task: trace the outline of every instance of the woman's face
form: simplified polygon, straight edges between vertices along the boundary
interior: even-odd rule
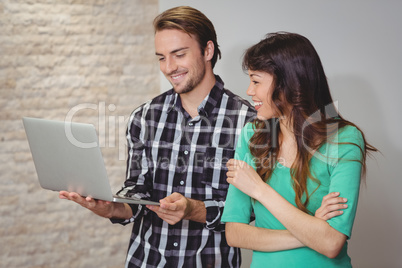
[[[248,70],[250,80],[250,84],[247,90],[247,95],[251,96],[254,103],[255,108],[257,111],[257,115],[258,119],[262,120],[266,120],[275,117],[278,115],[274,105],[272,101],[272,94],[274,86],[274,76],[266,72],[249,70]]]

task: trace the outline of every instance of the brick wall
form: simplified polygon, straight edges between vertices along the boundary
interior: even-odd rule
[[[71,202],[58,199],[58,193],[40,189],[21,119],[25,116],[93,123],[99,132],[102,149],[113,189],[117,190],[124,181],[126,151],[124,133],[128,116],[133,109],[159,93],[159,72],[154,53],[152,21],[158,12],[158,0],[0,0],[0,220],[0,267],[123,267],[131,226],[114,225]]]

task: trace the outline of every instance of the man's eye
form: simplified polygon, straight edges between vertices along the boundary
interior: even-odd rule
[[[255,85],[256,85],[260,82],[254,81],[251,82]]]
[[[164,57],[160,57],[159,59],[158,57],[158,61],[164,61],[166,59]]]
[[[185,54],[176,54],[176,57],[181,58],[185,56]]]

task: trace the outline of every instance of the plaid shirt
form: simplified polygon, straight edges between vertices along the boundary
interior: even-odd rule
[[[157,201],[175,192],[190,198],[203,201],[207,211],[206,224],[187,220],[183,220],[171,226],[143,205],[130,205],[134,216],[129,220],[119,222],[123,224],[134,222],[126,263],[126,267],[240,267],[240,250],[228,246],[225,238],[224,227],[221,219],[228,187],[226,180],[226,161],[234,156],[234,149],[243,126],[254,118],[255,110],[249,103],[226,89],[220,77],[216,75],[216,84],[198,108],[199,116],[192,118],[182,107],[179,95],[170,90],[137,108],[132,114],[129,120],[127,133],[128,143],[127,179],[121,192],[129,196],[135,194],[144,198]]]

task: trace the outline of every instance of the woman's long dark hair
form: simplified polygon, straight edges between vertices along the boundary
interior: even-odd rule
[[[354,126],[361,131],[356,125],[346,120],[338,113],[331,96],[328,84],[320,58],[310,41],[306,38],[298,34],[283,32],[269,34],[260,42],[246,50],[243,61],[243,70],[262,71],[274,76],[274,86],[271,99],[280,116],[284,116],[286,111],[292,125],[297,144],[297,155],[291,167],[291,176],[293,180],[293,187],[296,195],[295,200],[297,207],[308,214],[307,205],[311,194],[307,189],[307,183],[309,179],[319,182],[311,173],[309,164],[313,153],[341,128],[348,125]],[[277,119],[262,121],[257,119],[254,123],[255,133],[250,140],[249,146],[251,153],[255,159],[258,173],[264,181],[269,180],[273,171],[275,159],[279,152],[279,148],[276,143],[280,131],[279,126],[273,127]],[[363,173],[365,170],[366,151],[376,151],[376,149],[367,143],[362,132],[364,143],[364,148],[360,148],[363,156],[362,161]],[[274,129],[279,131],[266,134]],[[288,107],[292,108],[288,111]]]

